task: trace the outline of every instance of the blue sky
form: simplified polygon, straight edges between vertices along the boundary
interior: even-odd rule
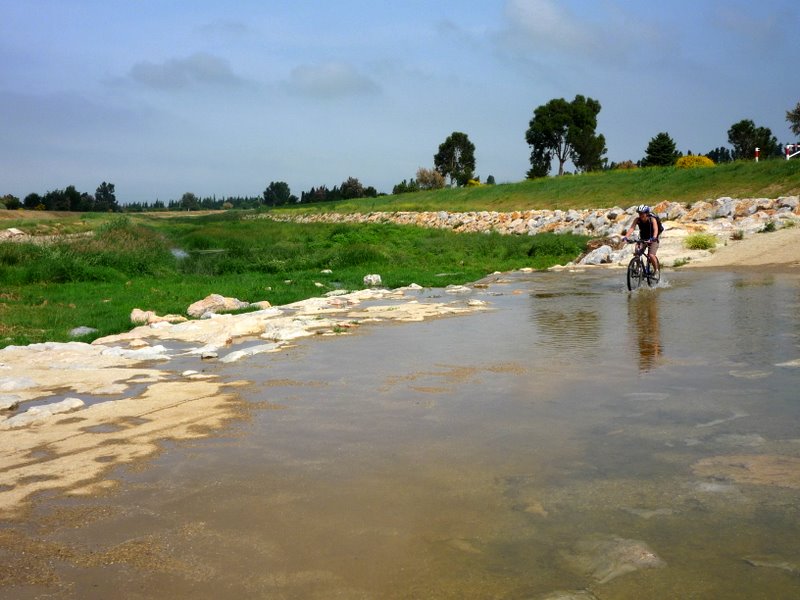
[[[553,98],[586,95],[602,103],[597,132],[605,134],[610,161],[640,160],[651,137],[668,131],[682,152],[704,153],[727,142],[727,128],[744,118],[771,129],[781,143],[794,141],[784,115],[800,101],[800,4],[795,0],[665,0],[659,3],[618,0],[395,0],[189,1],[113,0],[0,0],[0,194],[28,195],[73,185],[92,194],[102,180],[115,183],[119,202],[179,199],[186,191],[201,196],[259,196],[271,181],[286,181],[294,194],[318,185],[335,186],[351,176],[386,193],[421,167],[431,167],[439,144],[453,131],[465,132],[476,147],[477,175],[493,175],[498,183],[522,180],[530,164],[524,136],[534,109]]]

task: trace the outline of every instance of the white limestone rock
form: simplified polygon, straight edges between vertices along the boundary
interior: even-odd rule
[[[250,304],[235,298],[225,297],[219,294],[211,294],[204,299],[194,303],[188,307],[187,312],[190,316],[197,318],[202,317],[208,313],[227,312],[247,308]]]
[[[67,398],[62,401],[47,405],[31,407],[27,411],[9,418],[4,421],[0,422],[0,429],[14,429],[44,423],[56,415],[67,413],[80,409],[84,406],[84,402],[77,398]]]
[[[382,280],[380,274],[369,274],[364,276],[363,280],[364,286],[375,287],[382,285]]]

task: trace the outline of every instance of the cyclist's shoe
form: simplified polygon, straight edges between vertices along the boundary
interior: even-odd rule
[[[652,284],[657,284],[660,279],[660,270],[656,269],[652,265],[648,265],[646,270],[646,274],[648,281]]]

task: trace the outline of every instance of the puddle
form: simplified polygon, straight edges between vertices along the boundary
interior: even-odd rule
[[[628,295],[618,271],[576,273],[512,274],[470,294],[491,304],[488,312],[421,322],[360,327],[352,335],[304,339],[280,353],[260,353],[230,364],[202,363],[222,381],[249,380],[236,394],[252,407],[248,418],[232,422],[211,438],[168,443],[140,469],[115,468],[116,489],[84,498],[42,497],[28,516],[7,526],[0,550],[23,551],[35,580],[0,579],[0,598],[33,598],[48,592],[64,598],[118,597],[123,589],[138,597],[415,598],[656,598],[666,590],[674,597],[800,598],[797,464],[800,458],[796,369],[773,367],[797,358],[800,315],[794,310],[800,297],[800,279],[790,275],[764,282],[756,273],[669,273],[670,286]],[[68,508],[100,518],[57,521],[48,516]],[[95,462],[111,461],[115,444],[108,442],[94,456]],[[136,423],[114,422],[106,432],[121,434]],[[196,369],[199,361],[186,357],[179,368]]]

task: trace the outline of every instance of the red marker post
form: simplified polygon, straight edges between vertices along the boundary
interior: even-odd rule
[[[760,148],[756,147],[755,150],[755,162],[759,162],[759,160]]]

